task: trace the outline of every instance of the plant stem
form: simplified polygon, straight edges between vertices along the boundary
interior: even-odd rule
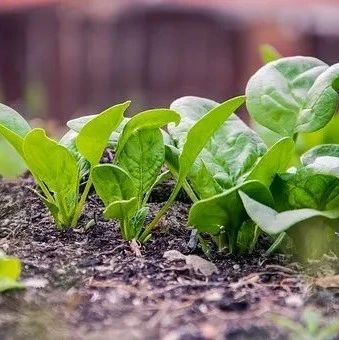
[[[92,182],[91,175],[89,175],[88,181],[87,181],[83,192],[81,196],[80,200],[77,205],[75,209],[75,210],[71,224],[71,228],[75,228],[76,225],[79,219],[82,212],[83,208],[84,205],[90,189],[92,185]]]
[[[185,180],[183,184],[183,187],[187,194],[189,196],[193,203],[197,202],[199,200],[195,193],[194,192],[187,180]]]
[[[152,222],[147,225],[145,229],[141,235],[139,241],[144,242],[147,237],[152,231],[156,226],[160,220],[170,207],[175,199],[181,187],[181,184],[177,182],[177,183],[169,198],[165,204],[158,212]]]
[[[284,239],[286,235],[286,233],[284,232],[282,233],[281,233],[270,247],[265,253],[266,256],[269,256],[280,246]]]

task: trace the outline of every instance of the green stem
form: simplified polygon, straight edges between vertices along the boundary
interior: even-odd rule
[[[286,235],[286,233],[284,232],[282,233],[281,233],[270,247],[265,253],[266,256],[270,256],[275,250],[279,248],[279,247],[283,241]]]
[[[189,196],[193,203],[197,202],[199,200],[195,193],[194,192],[187,180],[185,180],[183,184],[183,187],[187,194]]]
[[[32,173],[34,180],[39,186],[46,197],[46,199],[52,203],[56,202],[55,201],[54,198],[49,191],[45,184],[36,176]]]
[[[147,225],[145,229],[141,235],[139,241],[144,242],[147,237],[152,231],[170,207],[175,199],[181,187],[181,183],[177,182],[177,183],[169,198],[165,204],[158,212],[152,222]]]
[[[90,174],[89,177],[82,194],[80,200],[77,205],[75,209],[75,210],[71,224],[71,228],[75,228],[82,212],[83,208],[84,205],[90,189],[92,185],[92,181],[91,176]]]

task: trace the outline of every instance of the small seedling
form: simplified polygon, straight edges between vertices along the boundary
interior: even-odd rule
[[[0,293],[10,290],[15,289],[23,289],[24,285],[18,281],[21,271],[21,265],[20,260],[16,258],[11,256],[7,256],[1,253],[0,254]]]
[[[50,211],[58,228],[63,229],[69,227],[75,227],[81,214],[89,191],[92,184],[91,171],[99,162],[111,134],[122,121],[124,112],[129,105],[129,101],[112,107],[95,116],[84,125],[79,133],[72,140],[69,132],[59,143],[47,137],[45,131],[39,128],[31,129],[28,123],[15,111],[4,105],[0,104],[0,132],[15,149],[25,162],[41,191],[35,191]],[[82,177],[85,163],[88,167],[89,177],[81,194],[80,190],[80,181]]]

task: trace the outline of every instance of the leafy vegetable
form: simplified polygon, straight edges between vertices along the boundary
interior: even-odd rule
[[[144,228],[144,223],[148,212],[147,201],[151,191],[166,175],[161,175],[160,172],[165,159],[165,151],[163,137],[160,128],[170,122],[179,123],[180,117],[176,112],[166,109],[144,111],[136,115],[128,121],[121,132],[118,142],[114,161],[114,165],[106,165],[96,166],[93,170],[93,180],[96,191],[103,201],[106,207],[104,214],[106,218],[115,218],[120,220],[121,230],[123,237],[128,240],[134,239],[138,239]]]
[[[188,179],[196,194],[201,198],[206,198],[230,188],[234,186],[237,182],[239,177],[245,174],[254,164],[257,160],[257,158],[265,153],[266,147],[260,138],[238,118],[235,114],[231,114],[229,118],[221,124],[199,154],[188,174]],[[177,171],[178,163],[175,159],[183,150],[188,132],[192,126],[198,121],[210,110],[218,106],[219,104],[208,99],[196,97],[184,97],[175,101],[171,106],[175,110],[181,114],[182,118],[181,122],[177,127],[169,125],[169,133],[173,141],[173,146],[167,146],[167,163],[171,163],[172,167]]]
[[[337,85],[339,77],[339,68],[338,64],[330,66],[315,58],[298,56],[282,58],[267,64],[258,70],[250,79],[246,87],[247,107],[250,114],[260,124],[284,136],[288,136],[292,137],[299,132],[312,132],[320,129],[326,125],[331,119],[336,110],[338,102]]]
[[[213,236],[217,236],[219,248],[221,250],[228,245],[229,252],[236,252],[238,235],[241,226],[245,223],[248,218],[245,210],[239,196],[239,190],[243,191],[256,196],[259,201],[267,204],[271,204],[272,198],[270,193],[267,187],[258,181],[248,181],[220,194],[204,200],[194,203],[189,213],[189,224],[192,225],[201,232],[206,232]]]
[[[178,171],[176,184],[168,200],[155,217],[153,221],[147,226],[141,236],[141,240],[145,240],[171,205],[185,181],[196,159],[214,133],[234,111],[242,105],[245,99],[244,96],[239,96],[231,99],[213,108],[204,115],[190,128],[186,136],[178,161]]]
[[[21,289],[25,287],[18,281],[21,271],[21,263],[16,257],[6,256],[0,253],[0,293],[10,290],[15,289]]]
[[[339,215],[339,152],[338,145],[322,145],[310,150],[301,157],[301,166],[278,176],[272,184],[271,190],[275,200],[274,208],[258,202],[256,196],[251,196],[244,193],[240,193],[242,201],[249,216],[264,232],[271,234],[286,232],[292,237],[299,253],[305,257],[319,257],[331,247],[331,243],[336,241],[335,233],[338,229]]]
[[[50,211],[56,223],[58,228],[75,227],[82,211],[87,196],[92,183],[90,175],[81,196],[80,192],[80,174],[84,174],[84,158],[88,163],[91,169],[98,164],[105,147],[112,132],[121,122],[124,112],[130,103],[128,102],[111,107],[87,122],[76,136],[71,134],[65,135],[59,143],[47,137],[43,129],[30,129],[24,119],[17,113],[7,110],[1,120],[0,133],[13,145],[24,160],[40,188],[42,193],[37,192]]]
[[[291,138],[284,138],[279,141],[266,152],[266,147],[262,140],[236,116],[232,114],[215,132],[213,136],[207,143],[196,159],[188,175],[189,182],[197,196],[203,200],[194,204],[191,210],[189,223],[202,232],[207,232],[215,237],[217,233],[217,243],[222,249],[228,243],[230,251],[236,251],[237,245],[237,237],[242,225],[247,223],[248,217],[237,194],[240,185],[247,185],[248,180],[260,180],[259,189],[263,187],[266,194],[269,186],[277,172],[285,171],[294,152],[294,144]],[[207,99],[192,97],[184,97],[174,102],[171,107],[177,109],[182,115],[182,122],[176,127],[168,127],[172,145],[166,145],[166,160],[172,172],[178,173],[180,149],[184,148],[181,143],[186,140],[187,132],[192,124],[211,107],[215,107],[216,103]],[[222,216],[222,210],[218,204],[221,199],[224,205],[231,207],[238,206],[232,210],[233,222],[226,226],[228,220],[224,218],[223,223],[216,224],[209,220],[209,216]],[[246,228],[251,235],[256,238],[254,226]],[[248,235],[243,231],[241,237],[243,241]],[[219,210],[213,215],[213,206]],[[253,242],[249,242],[249,248],[253,248]]]

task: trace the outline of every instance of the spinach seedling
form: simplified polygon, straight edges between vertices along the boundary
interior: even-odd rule
[[[20,260],[15,257],[9,256],[3,255],[5,254],[0,253],[0,293],[10,290],[15,289],[23,289],[24,285],[18,281],[21,271],[21,264]]]
[[[299,132],[311,132],[319,130],[327,124],[331,119],[337,108],[339,97],[337,92],[338,88],[339,74],[339,64],[329,66],[320,60],[310,57],[295,56],[297,57],[285,57],[268,63],[258,70],[249,80],[246,88],[247,106],[249,113],[258,123],[283,136],[295,137]]]
[[[39,128],[31,129],[26,121],[15,111],[3,105],[0,107],[1,113],[0,132],[13,146],[22,157],[39,187],[42,193],[37,192],[50,211],[58,228],[63,229],[69,227],[75,227],[83,209],[89,191],[92,184],[91,173],[81,194],[80,192],[80,180],[83,168],[83,158],[88,162],[90,174],[92,168],[98,164],[112,132],[122,121],[124,111],[130,106],[128,102],[111,107],[87,122],[82,128],[73,143],[69,135],[63,138],[61,144],[47,137],[45,131]],[[76,157],[78,153],[82,157]]]
[[[258,201],[255,195],[252,196],[240,191],[240,197],[249,216],[263,231],[269,234],[277,234],[286,231],[290,235],[296,247],[297,252],[304,258],[317,258],[327,251],[339,241],[337,236],[339,217],[339,145],[321,145],[306,152],[301,158],[301,165],[297,168],[292,168],[288,172],[278,175],[272,184],[271,191],[274,198],[274,205],[268,205]]]
[[[265,153],[266,147],[262,140],[243,122],[233,112],[229,117],[220,124],[198,154],[187,175],[187,179],[195,195],[200,199],[207,198],[231,188],[235,185],[237,178],[243,175],[252,167],[259,157]],[[182,120],[178,126],[169,125],[168,129],[170,140],[166,146],[166,163],[173,173],[177,175],[179,168],[178,158],[186,144],[186,139],[191,128],[199,121],[210,111],[218,107],[218,103],[208,99],[196,97],[183,97],[173,102],[171,108],[180,113]]]
[[[212,236],[220,249],[227,248],[234,253],[238,247],[244,252],[254,247],[257,236],[257,228],[247,221],[248,217],[244,209],[238,193],[241,187],[248,188],[253,191],[255,187],[259,195],[265,202],[269,201],[270,195],[268,188],[276,173],[285,170],[293,153],[294,144],[291,138],[284,138],[279,141],[269,150],[257,134],[238,118],[235,114],[231,114],[229,118],[218,128],[199,154],[187,176],[187,183],[184,187],[194,203],[191,209],[188,222],[200,232],[207,232]],[[218,103],[203,98],[193,97],[184,97],[175,101],[171,107],[181,113],[182,119],[178,126],[169,126],[169,138],[166,147],[166,160],[168,166],[175,175],[178,168],[178,159],[188,132],[192,125],[212,108],[217,107]]]
[[[145,198],[149,197],[149,192],[164,175],[158,175],[165,158],[165,152],[163,136],[160,132],[159,128],[171,122],[179,123],[180,117],[174,110],[167,110],[171,115],[170,120],[163,111],[157,117],[149,118],[149,112],[137,115],[127,122],[118,140],[114,164],[96,167],[93,173],[94,185],[98,194],[103,200],[106,207],[104,213],[107,218],[118,218],[121,222],[123,235],[126,239],[137,238],[141,241],[146,241],[162,217],[167,211],[173,202],[183,184],[196,158],[215,131],[229,116],[237,108],[244,102],[244,96],[231,99],[207,112],[203,117],[194,124],[188,133],[181,153],[178,159],[178,171],[176,175],[176,184],[168,200],[149,224],[144,227],[145,213]],[[110,178],[109,182],[114,183],[109,189],[104,180]],[[154,152],[147,152],[153,148]]]
[[[174,111],[166,109],[155,109],[146,111],[138,114],[126,122],[120,134],[116,145],[114,163],[96,166],[93,170],[92,176],[95,188],[97,193],[105,205],[104,216],[109,219],[114,218],[120,220],[121,231],[123,238],[127,240],[135,239],[139,239],[144,227],[144,223],[148,212],[147,201],[153,188],[167,176],[167,172],[160,174],[161,168],[164,164],[165,154],[164,144],[162,134],[160,128],[171,122],[178,124],[180,120],[180,116]]]
[[[219,250],[226,248],[232,253],[239,252],[248,252],[254,249],[258,234],[254,225],[249,222],[249,218],[239,196],[239,192],[245,192],[249,195],[255,195],[259,202],[266,204],[272,204],[273,199],[269,190],[270,185],[277,173],[286,169],[289,161],[293,152],[293,141],[289,138],[284,138],[271,147],[263,156],[259,158],[253,167],[245,174],[239,178],[233,187],[221,193],[194,203],[189,212],[189,224],[197,228],[199,232],[206,232],[212,236],[218,246]]]

